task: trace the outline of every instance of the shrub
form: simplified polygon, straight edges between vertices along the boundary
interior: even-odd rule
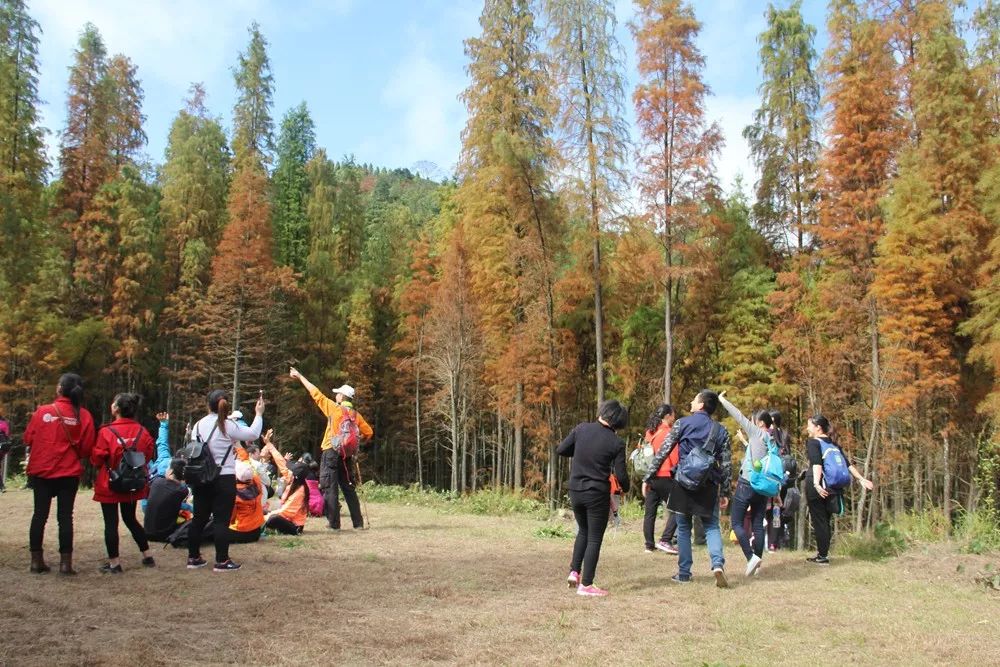
[[[435,508],[441,511],[486,515],[504,516],[515,514],[523,514],[539,516],[547,516],[548,512],[545,504],[519,493],[497,489],[483,489],[470,494],[462,495],[428,489],[422,489],[415,485],[407,487],[392,485],[379,485],[370,481],[363,484],[362,492],[366,500],[372,502],[401,504]]]
[[[877,561],[900,555],[906,549],[906,539],[900,531],[890,524],[886,523],[880,523],[874,527],[874,535],[856,534],[849,534],[840,538],[840,546],[846,554],[855,558],[868,561]]]
[[[545,524],[537,528],[534,532],[534,536],[540,538],[545,538],[568,539],[574,537],[574,533],[561,524]]]
[[[1000,532],[995,513],[986,509],[981,509],[976,511],[963,513],[960,519],[956,535],[961,544],[962,549],[967,552],[977,554],[983,554],[1000,550]]]
[[[920,512],[912,511],[895,516],[892,522],[893,527],[901,533],[908,542],[938,542],[947,539],[949,526],[949,520],[941,510],[935,508]]]

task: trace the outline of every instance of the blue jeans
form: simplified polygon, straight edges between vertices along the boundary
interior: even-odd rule
[[[764,539],[764,528],[763,524],[768,498],[755,492],[749,483],[744,478],[740,477],[731,503],[731,519],[732,529],[736,535],[741,548],[748,561],[755,554],[759,557],[763,555]],[[748,509],[749,509],[754,542],[752,548],[744,523]]]
[[[678,567],[678,575],[680,579],[686,580],[691,578],[691,569],[693,561],[691,536],[692,528],[692,515],[677,514]],[[706,534],[706,541],[711,560],[712,568],[724,567],[725,562],[719,520],[718,505],[711,517],[701,517]]]

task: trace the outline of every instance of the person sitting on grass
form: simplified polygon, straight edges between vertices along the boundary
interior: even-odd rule
[[[628,493],[630,483],[625,466],[625,444],[615,433],[627,425],[628,412],[617,400],[610,400],[600,404],[597,422],[582,423],[575,427],[557,448],[557,455],[572,458],[570,469],[569,495],[578,528],[571,559],[570,572],[567,581],[570,587],[575,587],[578,595],[599,597],[608,595],[608,591],[593,585],[610,509],[611,478],[612,472],[620,484],[623,492]]]
[[[243,447],[236,447],[235,451],[237,460],[235,466],[236,496],[229,526],[230,543],[252,543],[259,540],[264,522],[263,504],[266,494],[263,483],[252,465],[249,453]]]
[[[176,530],[179,524],[189,520],[193,507],[188,502],[189,490],[182,480],[186,463],[184,459],[173,458],[164,476],[155,478],[151,483],[144,515],[144,528],[148,540],[155,542],[166,542],[168,537]]]
[[[266,528],[275,530],[285,535],[297,535],[303,533],[308,513],[309,499],[309,488],[306,483],[307,479],[308,466],[297,462],[291,466],[291,482],[287,487],[281,499],[281,506],[276,510],[269,513],[264,524]]]

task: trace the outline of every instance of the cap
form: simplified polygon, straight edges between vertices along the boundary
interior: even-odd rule
[[[335,394],[339,393],[349,398],[354,398],[355,392],[354,388],[346,384],[345,384],[340,387],[332,390]]]

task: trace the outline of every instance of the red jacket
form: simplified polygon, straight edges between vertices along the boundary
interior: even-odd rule
[[[662,464],[654,476],[667,478],[671,477],[673,468],[678,464],[680,451],[678,446],[675,446],[673,450]],[[646,436],[652,446],[654,455],[659,451],[671,429],[661,423],[654,433],[647,431]]]
[[[116,493],[109,488],[109,466],[112,470],[118,466],[123,455],[124,449],[112,429],[124,440],[127,446],[134,447],[146,457],[147,464],[152,460],[155,444],[149,432],[133,419],[119,418],[111,424],[100,429],[90,459],[97,473],[94,485],[94,500],[103,503],[115,503],[134,502],[148,497],[148,484],[143,490],[132,493]]]
[[[81,460],[90,456],[95,440],[94,422],[90,413],[82,407],[78,418],[70,400],[59,396],[53,404],[40,406],[33,415],[23,436],[24,443],[31,448],[26,474],[43,478],[79,477],[83,470]],[[70,437],[76,444],[76,448],[71,444]],[[62,424],[56,410],[62,417]]]

